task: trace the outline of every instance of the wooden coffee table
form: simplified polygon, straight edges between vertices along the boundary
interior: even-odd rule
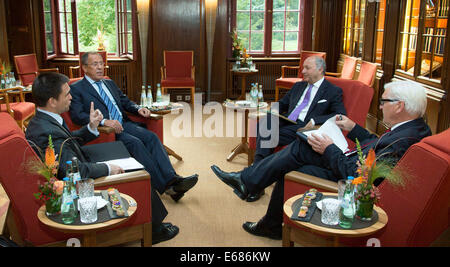
[[[372,234],[380,230],[385,227],[388,221],[388,217],[384,210],[377,206],[374,206],[374,210],[376,210],[378,214],[378,221],[375,223],[367,227],[359,229],[336,229],[314,224],[310,222],[306,222],[294,220],[290,219],[293,213],[292,206],[294,202],[303,196],[303,194],[297,195],[290,198],[285,202],[283,208],[285,214],[293,224],[301,228],[305,228],[313,232],[319,233],[319,234],[333,237],[334,242],[334,246],[339,246],[339,237],[358,237],[367,236]],[[283,246],[292,246],[292,244],[288,237],[291,235],[292,228],[293,227],[285,223],[283,227]],[[324,197],[327,196],[337,196],[337,193],[323,193]]]
[[[82,247],[95,247],[97,238],[96,237],[96,233],[99,231],[111,228],[125,222],[131,218],[137,209],[137,205],[133,206],[129,206],[127,211],[129,216],[122,218],[112,219],[108,221],[99,223],[80,225],[61,224],[56,222],[49,219],[45,213],[45,205],[42,205],[38,211],[37,215],[40,222],[54,230],[65,233],[79,234],[83,234]],[[130,203],[131,202],[137,203],[132,197],[123,193],[120,193],[121,197]],[[94,192],[100,192],[99,190]]]

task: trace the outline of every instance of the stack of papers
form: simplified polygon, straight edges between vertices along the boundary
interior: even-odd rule
[[[103,163],[116,165],[120,167],[125,171],[130,171],[135,170],[144,169],[144,166],[135,159],[131,157],[127,158],[117,159],[106,161],[100,162],[98,163]]]
[[[321,134],[325,134],[331,138],[336,146],[338,146],[343,152],[344,154],[348,149],[348,144],[341,130],[336,124],[336,116],[333,116],[325,122],[320,128],[316,130],[305,131],[302,133],[308,137],[310,137],[314,132],[314,134],[324,136]]]

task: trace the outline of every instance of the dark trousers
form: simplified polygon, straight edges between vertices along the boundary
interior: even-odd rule
[[[173,180],[175,175],[175,172],[165,149],[156,134],[132,122],[124,122],[123,125],[124,130],[121,134],[116,134],[116,140],[122,141],[131,155],[144,166],[151,176],[151,184],[160,194],[164,193],[169,182]]]
[[[288,145],[296,139],[296,132],[298,128],[304,127],[305,123],[299,120],[298,120],[296,125],[280,118],[278,125],[279,131],[278,142],[271,143],[269,147],[262,147],[260,142],[265,141],[266,145],[271,140],[271,136],[262,136],[259,130],[259,126],[269,131],[273,128],[271,124],[273,119],[273,115],[269,115],[261,119],[258,123],[258,129],[257,134],[255,155],[254,160],[254,164],[274,153],[274,149],[278,146]]]

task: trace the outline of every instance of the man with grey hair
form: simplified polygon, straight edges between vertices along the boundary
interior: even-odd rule
[[[281,239],[281,228],[283,215],[282,208],[283,203],[284,175],[291,171],[296,170],[326,179],[335,181],[356,175],[358,155],[356,151],[342,152],[327,135],[319,136],[314,134],[305,141],[300,138],[291,143],[287,148],[266,158],[258,163],[247,168],[240,172],[227,173],[222,171],[216,166],[212,167],[216,175],[225,183],[234,189],[236,193],[244,198],[251,192],[258,192],[276,181],[266,215],[258,222],[245,222],[243,228],[249,233],[270,238]],[[402,81],[385,84],[385,89],[379,102],[383,115],[383,122],[389,127],[388,131],[379,137],[370,133],[365,129],[343,115],[336,116],[336,123],[342,130],[349,131],[347,137],[354,141],[358,139],[361,145],[363,154],[366,155],[370,149],[374,149],[378,159],[388,159],[395,163],[399,160],[410,146],[427,136],[431,135],[430,129],[421,116],[425,114],[427,99],[425,89],[416,83]]]
[[[285,120],[279,120],[279,125],[271,125],[271,117],[269,116],[259,122],[265,129],[269,129],[268,133],[272,134],[272,131],[278,131],[278,139],[270,135],[264,136],[258,130],[254,162],[255,164],[270,155],[274,152],[275,147],[280,146],[288,145],[296,139],[296,131],[301,128],[322,124],[331,117],[337,114],[347,114],[343,102],[343,90],[324,79],[326,64],[323,58],[318,56],[310,56],[304,61],[302,70],[303,76],[303,81],[295,83],[285,96],[277,102],[279,109],[279,113],[289,118],[292,122]],[[258,200],[265,190],[248,195],[247,202]]]

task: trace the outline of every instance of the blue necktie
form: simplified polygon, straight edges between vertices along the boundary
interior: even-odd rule
[[[121,125],[122,123],[122,116],[120,112],[112,102],[111,100],[105,92],[102,87],[102,81],[97,81],[95,83],[99,89],[99,91],[100,95],[107,107],[110,114],[110,118],[113,120],[116,120],[120,122]]]
[[[302,110],[306,107],[309,102],[312,89],[313,85],[311,83],[310,85],[303,100],[300,105],[296,108],[294,110],[288,117],[290,120],[297,121],[298,118]]]

